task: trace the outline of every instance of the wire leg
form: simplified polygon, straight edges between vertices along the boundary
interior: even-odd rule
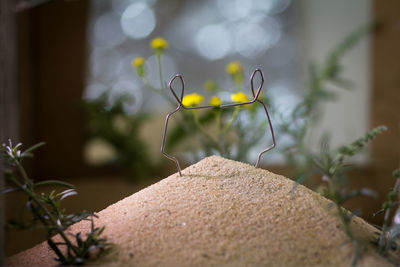
[[[262,154],[263,154],[273,149],[276,145],[275,137],[274,132],[274,130],[271,121],[269,113],[267,108],[265,104],[261,101],[257,99],[257,103],[258,102],[263,106],[266,113],[270,130],[272,137],[273,144],[271,146],[259,153],[255,167],[258,167],[259,165]]]
[[[166,137],[168,125],[169,119],[173,114],[181,109],[181,105],[179,105],[176,110],[168,114],[167,115],[166,117],[164,129],[162,143],[161,148],[161,152],[169,159],[175,162],[179,174],[182,178],[182,175],[180,165],[178,159],[166,153],[165,150]]]

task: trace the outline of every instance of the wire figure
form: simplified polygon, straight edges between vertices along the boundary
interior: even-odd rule
[[[173,111],[167,114],[164,129],[161,148],[161,152],[169,159],[175,162],[178,171],[180,176],[182,176],[181,169],[179,162],[177,158],[166,153],[165,150],[166,137],[168,125],[169,120],[171,116],[182,108],[188,110],[200,109],[215,108],[215,106],[211,105],[190,107],[184,106],[182,102],[184,94],[184,89],[185,85],[183,77],[179,73],[171,79],[169,83],[169,87],[178,104],[177,108]],[[256,69],[252,74],[250,78],[251,90],[253,95],[253,99],[251,101],[239,103],[233,103],[220,105],[219,108],[223,109],[224,108],[247,105],[252,104],[256,102],[260,103],[263,107],[265,111],[268,121],[269,127],[272,137],[272,145],[267,148],[259,153],[255,167],[258,167],[262,155],[267,152],[274,148],[276,144],[275,139],[274,132],[271,121],[269,113],[267,107],[264,102],[258,99],[264,82],[264,75],[260,69]],[[261,83],[256,92],[254,91],[254,87],[253,80],[256,73],[259,73],[261,77]],[[172,85],[177,78],[181,79],[180,80],[182,89],[179,96],[175,91]]]

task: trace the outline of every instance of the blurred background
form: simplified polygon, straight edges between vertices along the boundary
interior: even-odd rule
[[[175,165],[159,153],[165,117],[174,107],[165,85],[176,73],[182,74],[186,82],[186,94],[197,92],[210,97],[215,94],[227,103],[234,84],[225,67],[232,61],[239,61],[243,69],[245,94],[250,95],[248,78],[255,68],[261,68],[265,74],[264,95],[271,108],[272,122],[276,130],[277,148],[263,157],[262,167],[295,179],[294,169],[288,162],[284,151],[297,142],[283,127],[312,85],[323,79],[324,96],[319,97],[318,118],[307,127],[306,146],[312,151],[318,150],[322,136],[328,132],[332,148],[350,143],[375,126],[386,124],[388,131],[374,141],[367,151],[352,160],[351,186],[371,188],[379,194],[378,199],[358,198],[348,203],[347,208],[361,207],[365,220],[379,224],[383,218],[372,218],[372,214],[379,209],[394,181],[390,172],[399,167],[400,151],[399,131],[400,75],[400,3],[396,1],[358,0],[353,1],[303,0],[225,0],[211,1],[177,0],[162,1],[158,0],[6,0],[1,2],[1,122],[2,143],[9,139],[23,143],[27,147],[44,140],[47,145],[35,152],[35,157],[25,163],[30,176],[36,180],[61,179],[75,184],[79,194],[64,203],[69,211],[86,210],[97,211],[175,172]],[[41,232],[23,231],[4,234],[6,255],[11,255],[41,241]],[[191,150],[177,141],[169,148],[179,154],[185,167],[216,151],[197,148]],[[257,148],[271,141],[270,135],[250,140],[243,156],[235,149],[232,158],[252,163],[259,152]],[[170,45],[162,54],[163,79],[160,84],[158,59],[149,44],[154,37],[164,37]],[[6,220],[22,212],[17,208],[20,195],[7,195],[3,202]],[[136,57],[145,57],[146,79],[140,77],[131,62]],[[324,69],[324,65],[336,67],[328,78],[313,76],[314,70]],[[321,183],[320,177],[313,177],[306,182],[314,189]],[[224,90],[204,90],[211,81]],[[339,65],[331,64],[332,55],[340,54]],[[255,111],[254,123],[261,121]],[[246,114],[238,118],[246,123]],[[178,140],[195,136],[177,136]],[[255,125],[251,124],[244,126],[250,129]],[[340,50],[344,42],[345,51]]]

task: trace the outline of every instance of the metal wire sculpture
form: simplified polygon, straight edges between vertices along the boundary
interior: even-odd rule
[[[178,103],[177,108],[173,111],[167,114],[164,129],[161,148],[161,152],[169,159],[175,162],[178,171],[180,176],[182,176],[181,168],[178,159],[166,153],[165,150],[166,137],[168,125],[169,120],[172,115],[181,109],[192,110],[196,109],[200,109],[215,108],[215,106],[211,105],[190,107],[184,106],[182,102],[184,94],[185,83],[183,78],[181,75],[177,74],[170,80],[169,85],[171,92]],[[253,99],[247,102],[237,103],[224,104],[219,106],[220,109],[238,106],[242,106],[252,104],[256,102],[260,103],[263,107],[265,111],[267,118],[269,126],[270,131],[272,136],[272,145],[267,148],[259,153],[256,161],[255,167],[258,167],[262,155],[267,152],[274,148],[276,144],[275,139],[274,132],[271,121],[269,113],[266,105],[258,98],[260,94],[262,87],[264,83],[264,75],[260,69],[256,69],[252,74],[250,78],[251,90],[253,95]],[[180,95],[178,96],[173,87],[173,83],[178,77],[181,82],[182,89]],[[261,77],[261,83],[256,92],[254,91],[254,87],[253,80],[256,73],[259,73]]]

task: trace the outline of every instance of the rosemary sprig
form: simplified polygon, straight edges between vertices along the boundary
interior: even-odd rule
[[[326,141],[321,143],[321,151],[319,155],[313,156],[313,164],[316,168],[323,176],[323,180],[327,182],[328,186],[326,194],[334,203],[347,235],[353,243],[355,253],[352,262],[352,266],[356,266],[360,256],[360,249],[359,242],[355,237],[350,227],[351,221],[354,215],[357,215],[357,211],[349,213],[342,206],[346,201],[360,195],[370,196],[374,196],[374,192],[372,190],[365,188],[348,191],[346,185],[346,178],[344,174],[345,164],[345,160],[349,157],[353,156],[358,153],[371,141],[378,135],[382,133],[386,130],[386,126],[379,126],[365,134],[365,136],[356,140],[349,145],[341,147],[337,153],[334,156],[329,149],[329,145]]]
[[[33,151],[38,148],[44,145],[44,143],[40,143],[31,147],[24,151],[21,150],[22,143],[13,146],[10,139],[8,145],[3,144],[1,150],[5,165],[5,179],[14,186],[2,192],[7,193],[15,191],[23,191],[27,197],[27,205],[32,215],[30,222],[18,222],[14,221],[11,225],[20,225],[28,227],[34,227],[38,222],[47,229],[47,241],[50,247],[58,257],[55,259],[64,265],[71,265],[82,264],[93,255],[92,251],[97,251],[96,256],[109,245],[105,239],[100,237],[105,227],[99,228],[94,227],[93,217],[97,217],[94,213],[88,212],[82,212],[71,214],[65,214],[65,209],[61,209],[61,201],[64,199],[77,193],[72,185],[61,181],[51,180],[35,183],[29,177],[22,164],[24,158],[33,156]],[[82,220],[91,220],[91,230],[83,240],[81,232],[73,235],[74,239],[70,238],[71,234],[66,234],[66,229],[73,224]],[[35,192],[37,188],[45,185],[60,186],[68,189],[58,193],[55,189],[49,194]],[[62,238],[62,242],[55,242],[52,237],[57,234]],[[62,247],[66,247],[65,251]]]
[[[329,82],[338,84],[342,87],[349,82],[344,83],[340,76],[342,68],[341,61],[345,54],[357,44],[365,36],[369,33],[374,25],[374,23],[370,23],[357,29],[336,45],[321,64],[313,64],[310,68],[308,86],[301,100],[295,107],[288,118],[281,116],[281,121],[278,125],[278,132],[289,137],[293,140],[293,144],[282,149],[282,153],[293,172],[292,178],[295,180],[301,179],[306,180],[312,165],[312,153],[310,152],[308,139],[311,128],[319,118],[321,105],[324,101],[332,100],[335,96],[335,92],[329,90],[326,85]]]

